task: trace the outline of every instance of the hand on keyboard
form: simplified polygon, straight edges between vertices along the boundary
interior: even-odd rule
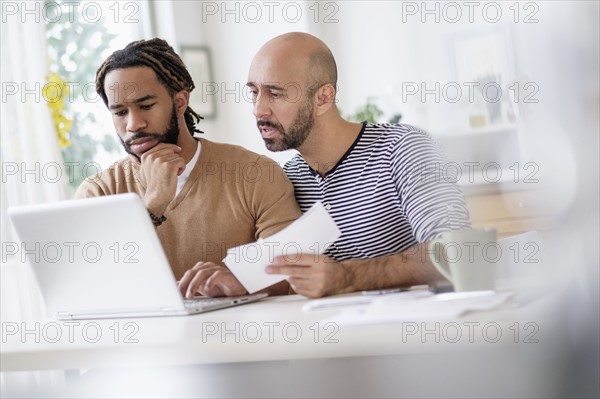
[[[246,290],[230,271],[225,266],[219,265],[209,262],[199,262],[185,273],[178,284],[180,291],[184,297],[190,299],[198,294],[210,297],[239,296],[247,294]]]

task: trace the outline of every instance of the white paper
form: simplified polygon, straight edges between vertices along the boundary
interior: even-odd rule
[[[303,311],[307,312],[336,309],[346,309],[350,307],[363,306],[363,307],[379,301],[383,298],[388,299],[396,299],[400,298],[404,300],[431,296],[434,294],[426,289],[410,290],[394,293],[386,294],[382,296],[378,295],[347,295],[328,297],[317,299],[313,299],[304,304],[302,308]]]
[[[480,311],[493,309],[503,304],[511,297],[512,293],[504,292],[469,297],[460,295],[452,297],[447,294],[441,294],[422,297],[411,297],[391,296],[375,300],[365,307],[346,311],[338,314],[328,320],[344,326],[353,326],[410,321],[455,319],[470,311]]]
[[[320,202],[316,202],[311,208],[298,219],[281,231],[265,239],[260,239],[256,242],[229,249],[224,262],[249,293],[253,293],[285,279],[285,275],[270,275],[265,272],[265,268],[278,256],[284,256],[292,260],[298,253],[320,254],[341,235],[339,228]]]

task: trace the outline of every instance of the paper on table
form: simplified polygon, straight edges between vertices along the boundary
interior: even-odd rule
[[[229,249],[224,262],[249,293],[253,293],[285,279],[285,275],[270,275],[265,272],[265,267],[272,263],[275,257],[283,255],[291,259],[296,255],[300,253],[320,254],[342,234],[335,222],[320,202],[316,202],[311,208],[298,219],[281,231],[265,239],[260,239],[256,242]]]
[[[421,286],[417,286],[419,288],[386,294],[382,296],[376,295],[357,295],[345,296],[347,295],[327,297],[318,299],[312,299],[303,305],[302,310],[306,312],[325,310],[329,310],[337,308],[343,308],[342,309],[354,306],[366,306],[379,301],[383,298],[388,299],[400,299],[405,300],[430,296],[434,295],[426,288],[421,288]]]
[[[446,294],[442,294],[416,298],[403,298],[399,296],[392,296],[377,299],[365,308],[343,312],[327,320],[346,326],[378,324],[383,323],[408,321],[453,319],[471,311],[479,311],[493,309],[503,304],[511,297],[512,293],[508,292],[504,292],[475,296],[459,296],[451,297]],[[437,298],[442,295],[446,297]]]

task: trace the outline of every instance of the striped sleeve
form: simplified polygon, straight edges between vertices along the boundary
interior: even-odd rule
[[[428,134],[416,129],[401,138],[398,142],[391,163],[392,175],[406,215],[412,228],[414,236],[419,243],[429,240],[446,231],[466,228],[470,226],[468,213],[464,200],[463,194],[457,184],[457,176],[454,169],[448,167],[448,163],[441,154],[439,149]]]
[[[299,153],[285,165],[284,169],[294,186],[295,196],[301,209],[304,213],[317,201],[321,201],[336,222],[342,234],[327,250],[326,254],[337,260],[373,258],[401,252],[416,244],[425,242],[445,231],[469,227],[468,215],[462,192],[456,181],[456,169],[446,167],[447,163],[434,142],[426,133],[408,125],[376,124],[365,123],[355,142],[338,162],[328,172],[321,176],[307,164]]]

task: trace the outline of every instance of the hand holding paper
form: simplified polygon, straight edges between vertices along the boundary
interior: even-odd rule
[[[285,275],[270,275],[265,272],[266,266],[272,263],[275,257],[280,256],[292,258],[301,253],[317,255],[323,253],[326,248],[338,238],[341,234],[335,222],[320,202],[316,202],[309,210],[293,223],[281,231],[265,239],[260,239],[256,242],[229,249],[224,262],[231,271],[250,293],[263,289],[285,279]]]

